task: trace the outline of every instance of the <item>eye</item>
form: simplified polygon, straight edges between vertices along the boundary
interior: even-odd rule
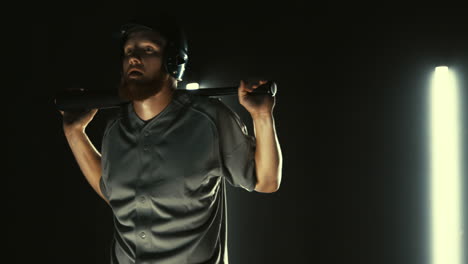
[[[155,50],[151,47],[149,46],[148,46],[145,48],[145,51],[150,52]]]
[[[126,55],[130,55],[132,53],[132,49],[128,49],[124,52],[125,54]]]

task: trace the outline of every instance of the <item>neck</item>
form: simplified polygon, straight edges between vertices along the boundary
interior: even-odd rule
[[[135,112],[142,120],[146,121],[155,117],[167,107],[172,100],[175,89],[169,87],[165,85],[160,92],[146,99],[142,100],[133,100],[132,103]]]

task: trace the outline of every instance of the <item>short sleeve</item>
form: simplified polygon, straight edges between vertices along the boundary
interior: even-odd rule
[[[110,128],[116,123],[117,119],[112,119],[107,121],[103,135],[101,147],[101,176],[99,182],[100,189],[104,197],[109,201],[109,194],[108,189],[106,185],[107,175],[107,150],[108,146],[107,144],[108,140],[108,136]]]
[[[218,129],[220,150],[223,175],[230,184],[235,187],[241,187],[250,192],[254,191],[257,181],[255,163],[256,138],[248,134],[247,128],[236,113],[219,99],[217,102],[219,104],[218,111]]]
[[[105,198],[109,201],[109,197],[107,193],[107,188],[104,182],[102,175],[101,174],[100,182],[99,180],[100,188],[101,192]]]

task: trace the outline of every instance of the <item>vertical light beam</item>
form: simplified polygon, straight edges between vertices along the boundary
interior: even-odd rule
[[[437,67],[433,73],[430,91],[430,137],[431,181],[430,185],[431,217],[431,244],[432,264],[461,264],[462,254],[462,203],[461,196],[462,190],[460,133],[461,126],[460,113],[460,97],[454,73],[445,66]]]

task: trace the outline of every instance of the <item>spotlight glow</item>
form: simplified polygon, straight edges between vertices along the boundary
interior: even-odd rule
[[[197,83],[188,83],[186,86],[186,90],[195,90],[199,89],[199,84]]]
[[[436,67],[431,80],[430,97],[430,166],[431,180],[430,184],[431,236],[431,244],[432,264],[461,264],[462,254],[462,207],[461,192],[462,194],[460,131],[461,127],[460,110],[460,97],[454,73],[445,66]]]

